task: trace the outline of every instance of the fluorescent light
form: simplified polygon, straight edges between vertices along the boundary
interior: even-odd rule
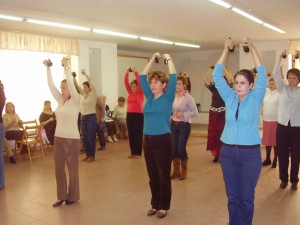
[[[93,29],[93,32],[107,35],[111,35],[115,36],[124,37],[137,39],[138,37],[139,36],[135,35],[124,33],[117,32],[104,30],[100,29]]]
[[[267,23],[263,23],[263,26],[267,27],[280,33],[285,33],[285,31],[278,28],[274,26]]]
[[[167,40],[165,40],[152,38],[146,37],[142,37],[141,35],[140,39],[142,40],[154,42],[168,44],[172,44],[175,43]]]
[[[248,13],[237,8],[233,7],[232,10],[237,13],[249,19],[254,21],[255,22],[260,23],[258,24],[263,24],[263,21],[255,17]]]
[[[198,48],[200,48],[200,45],[191,44],[185,43],[175,42],[175,45],[187,47]]]
[[[92,28],[80,26],[67,24],[60,23],[47,21],[40,20],[28,18],[25,20],[30,23],[33,23],[38,24],[51,26],[63,28],[78,30],[86,31],[90,31],[91,29]]]
[[[226,8],[231,8],[231,5],[221,0],[209,0],[212,2],[217,4]]]
[[[21,17],[8,15],[0,14],[0,19],[4,19],[18,21],[23,21],[23,18]]]

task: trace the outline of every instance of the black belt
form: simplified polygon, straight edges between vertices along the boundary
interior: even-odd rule
[[[223,143],[224,146],[233,148],[246,149],[252,149],[259,148],[260,146],[260,144],[254,145],[235,145]]]

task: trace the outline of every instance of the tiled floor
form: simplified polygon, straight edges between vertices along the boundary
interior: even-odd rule
[[[188,144],[189,161],[188,170],[188,179],[184,181],[175,180],[171,182],[173,190],[171,208],[166,218],[160,220],[154,217],[147,217],[146,213],[150,206],[150,193],[144,159],[128,159],[129,150],[127,141],[121,140],[117,143],[108,143],[105,151],[97,152],[95,162],[89,164],[80,161],[80,178],[81,200],[75,205],[52,208],[52,203],[56,201],[56,187],[54,173],[53,155],[49,149],[45,160],[41,158],[34,159],[32,164],[26,159],[22,159],[15,165],[5,162],[6,188],[0,191],[0,225],[157,225],[224,225],[228,224],[227,202],[220,165],[211,162],[212,158],[209,152],[205,152],[206,138],[192,136]],[[256,190],[256,206],[253,224],[260,225],[300,225],[300,191],[291,191],[289,187],[285,190],[279,190],[278,169],[263,168]],[[79,160],[84,156],[80,155]]]

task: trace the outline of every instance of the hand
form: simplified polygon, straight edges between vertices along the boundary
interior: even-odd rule
[[[169,54],[168,54],[163,54],[162,57],[166,60],[172,59],[171,58]]]
[[[281,53],[280,58],[284,58],[285,60],[286,56],[286,50],[285,50]]]
[[[71,59],[64,57],[63,58],[61,61],[62,65],[65,69],[69,69],[70,67],[70,60]]]
[[[177,118],[183,118],[184,117],[184,113],[182,112],[178,112],[175,114]]]
[[[234,41],[229,37],[225,42],[224,46],[224,50],[228,51],[232,50],[230,51],[234,51]]]
[[[251,40],[248,38],[243,38],[242,40],[243,46],[244,48],[248,48],[247,47],[251,50],[253,47]],[[245,52],[245,49],[244,50]]]
[[[54,121],[54,118],[52,117],[51,116],[48,120],[49,122]]]
[[[82,69],[81,71],[82,75],[86,76],[87,74],[86,73],[86,69]]]
[[[160,60],[161,56],[159,52],[155,52],[157,53],[154,53],[151,59],[151,60],[157,62],[155,63],[159,63],[159,58]]]
[[[136,72],[136,68],[132,66],[129,67],[125,70],[128,72]]]
[[[49,58],[48,60],[44,60],[43,63],[47,68],[50,68],[53,64]]]
[[[101,118],[100,121],[100,123],[105,123],[105,122],[104,118]]]

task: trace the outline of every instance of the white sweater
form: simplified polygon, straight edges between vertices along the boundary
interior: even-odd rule
[[[55,87],[50,69],[47,69],[47,73],[48,83],[50,90],[53,96],[58,103],[58,105],[55,111],[57,123],[55,132],[55,136],[57,137],[75,139],[80,139],[80,135],[78,129],[77,123],[79,111],[79,95],[76,90],[71,73],[70,69],[65,70],[66,77],[67,83],[71,98],[64,102],[63,96],[59,90]]]
[[[278,115],[279,97],[279,93],[277,90],[271,91],[268,87],[263,102],[263,120],[266,121],[277,121]]]

